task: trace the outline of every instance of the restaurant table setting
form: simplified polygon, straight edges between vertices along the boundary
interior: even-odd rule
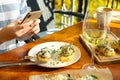
[[[81,56],[81,52],[80,52],[79,48],[78,48],[74,45],[66,42],[62,42],[58,41],[54,42],[50,41],[52,42],[47,42],[40,44],[37,45],[32,48],[28,53],[28,55],[23,58],[22,58],[18,61],[4,62],[0,63],[0,67],[14,66],[19,65],[17,66],[24,65],[36,65],[48,68],[59,68],[71,65],[78,61],[79,60]],[[71,57],[71,54],[69,60],[67,56],[66,59],[67,60],[59,60],[60,54],[59,55],[61,48],[60,50],[61,46],[63,47],[67,45],[68,47],[69,45],[69,47],[74,49],[74,55],[73,53]],[[43,59],[38,59],[39,56],[37,55],[41,50],[41,53],[39,54],[43,55]],[[48,56],[46,55],[50,54],[50,58],[48,59],[47,57],[46,60],[44,56]],[[27,60],[27,59],[31,61],[25,62],[20,62],[23,60]],[[67,52],[64,48],[65,53],[68,53],[70,50],[67,49]],[[42,52],[42,49],[46,50]]]
[[[78,23],[62,30],[56,32],[43,37],[19,47],[9,51],[2,54],[0,54],[0,75],[1,79],[0,80],[46,80],[120,80],[120,77],[118,73],[120,73],[120,69],[119,58],[120,57],[119,52],[113,56],[106,56],[98,51],[96,49],[95,51],[95,55],[93,56],[95,59],[92,63],[100,67],[92,67],[94,65],[90,64],[89,66],[92,66],[88,68],[83,68],[83,65],[91,63],[91,51],[90,53],[91,46],[89,46],[87,42],[83,39],[83,27],[84,21],[82,21]],[[119,36],[120,37],[118,33],[120,30],[120,28],[118,28],[120,25],[119,23],[110,23],[109,25],[110,31],[109,35],[107,32],[107,37],[105,38],[105,42],[109,43],[113,41],[118,41],[117,43],[119,43]],[[115,49],[115,50],[119,50],[119,44]]]

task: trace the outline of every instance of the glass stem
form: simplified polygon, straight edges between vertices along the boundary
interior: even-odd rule
[[[90,66],[93,67],[94,67],[94,59],[95,51],[95,47],[90,45],[91,51],[91,59]]]

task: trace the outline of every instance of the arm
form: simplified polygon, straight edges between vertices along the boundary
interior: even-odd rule
[[[12,39],[16,37],[12,35],[10,36],[8,31],[4,28],[1,30],[0,31],[0,44],[4,42]],[[8,28],[8,30],[9,30],[9,29]]]
[[[14,33],[14,27],[13,26],[17,25],[19,23],[19,21],[14,22],[4,27],[3,29],[0,30],[0,44],[7,41],[16,38],[15,34],[13,34]],[[13,27],[13,28],[12,27]]]
[[[39,27],[38,29],[39,26],[38,25],[40,21],[41,20],[36,20],[35,22],[31,21],[25,23],[20,25],[19,23],[21,22],[18,20],[8,25],[2,29],[0,31],[0,44],[4,42],[12,39],[21,37],[23,40],[24,38],[24,40],[29,38],[33,35],[39,32]]]
[[[21,37],[20,38],[20,39],[25,40],[29,39],[30,38],[35,34],[36,34],[40,31],[39,24],[40,20],[35,20],[37,21],[33,21],[35,22],[31,25],[35,26],[30,30],[32,33],[32,34],[29,33]],[[19,19],[22,20],[24,18],[28,11],[28,7],[26,1],[27,0],[21,0],[20,10],[20,14]]]

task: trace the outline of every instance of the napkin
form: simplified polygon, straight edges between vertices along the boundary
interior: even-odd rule
[[[112,16],[112,18],[111,22],[113,22],[120,23],[120,11],[113,11]]]
[[[98,77],[99,80],[113,80],[112,74],[108,68],[104,68],[102,69],[96,69],[92,70],[86,69],[72,70],[68,70],[60,72],[59,72],[52,74],[48,74],[34,75],[29,77],[29,80],[52,80],[50,79],[55,80],[63,80],[61,79],[56,79],[56,76],[60,76],[62,79],[62,76],[60,75],[67,76],[69,73],[69,75],[71,78],[76,80],[77,79],[83,76],[88,75],[96,75],[94,76]]]

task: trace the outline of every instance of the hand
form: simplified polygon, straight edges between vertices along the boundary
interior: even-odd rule
[[[23,40],[26,40],[30,38],[35,34],[39,33],[40,29],[39,25],[40,21],[38,18],[37,20],[35,20],[31,25],[30,24],[31,28],[27,33],[20,37],[19,38]]]
[[[39,26],[40,20],[39,19],[35,21],[30,21],[26,23],[22,24],[19,24],[22,22],[20,20],[16,20],[16,21],[8,25],[1,30],[0,31],[0,39],[1,37],[0,43],[2,43],[9,40],[16,38],[23,38],[21,39],[25,40],[29,38],[35,34],[36,34],[40,31]]]

